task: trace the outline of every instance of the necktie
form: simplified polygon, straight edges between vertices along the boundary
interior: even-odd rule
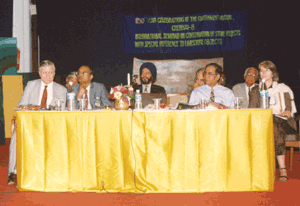
[[[145,86],[144,92],[142,93],[148,93],[148,86]]]
[[[85,103],[85,109],[88,109],[88,102],[89,104],[88,99],[87,90],[86,90],[84,95]]]
[[[249,86],[248,89],[248,103],[250,99],[250,92],[251,90]]]
[[[47,108],[47,85],[45,85],[45,86],[42,97],[41,104],[40,106],[46,108]]]
[[[211,89],[210,102],[214,102],[215,100],[215,98],[213,88]]]

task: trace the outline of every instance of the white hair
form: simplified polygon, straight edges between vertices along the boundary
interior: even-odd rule
[[[38,72],[42,71],[41,70],[41,68],[49,66],[52,66],[54,69],[55,72],[55,67],[54,63],[49,60],[45,60],[43,61],[42,61],[38,69]]]
[[[247,74],[250,69],[254,69],[257,73],[258,75],[258,70],[257,69],[253,67],[250,67],[246,69],[244,75],[248,75]]]

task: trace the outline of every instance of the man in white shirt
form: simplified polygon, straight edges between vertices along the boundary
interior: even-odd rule
[[[53,82],[55,74],[55,67],[54,63],[48,60],[44,60],[40,65],[39,70],[40,79],[34,80],[28,82],[25,88],[21,99],[18,104],[18,106],[25,105],[23,106],[32,105],[39,105],[45,108],[49,108],[49,105],[55,106],[57,100],[61,100],[66,103],[66,97],[67,89],[61,85]],[[16,166],[16,130],[14,130],[10,141],[9,159],[8,172],[9,177],[8,180],[8,185],[14,184],[16,181],[16,174],[15,170]],[[62,105],[62,109],[64,109],[64,105]]]
[[[248,108],[249,102],[249,94],[251,90],[256,84],[255,82],[257,81],[258,77],[258,73],[257,69],[253,67],[248,67],[250,68],[247,68],[244,75],[245,83],[240,83],[234,86],[233,89],[233,90],[235,97],[242,97],[242,103],[241,107],[244,108]]]
[[[105,106],[111,106],[106,88],[105,88],[104,84],[95,82],[92,82],[93,77],[93,72],[90,67],[86,66],[81,66],[78,71],[78,82],[80,83],[74,86],[74,91],[76,95],[76,107],[79,108],[79,99],[86,99],[87,104],[86,107],[88,109],[96,109],[98,106],[95,105],[96,101],[94,100],[99,99],[100,101],[100,108],[102,108]]]
[[[189,104],[199,104],[201,99],[201,98],[205,98],[206,100],[207,101],[219,103],[226,106],[230,108],[233,108],[234,100],[234,95],[232,91],[232,90],[218,84],[218,82],[221,76],[222,72],[222,67],[219,65],[215,63],[211,63],[211,64],[206,65],[204,75],[206,85],[199,87],[194,90],[193,91],[190,98]]]

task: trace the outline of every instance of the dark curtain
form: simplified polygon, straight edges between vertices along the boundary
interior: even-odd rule
[[[41,46],[41,60],[48,59],[54,61],[57,67],[57,73],[64,75],[72,71],[76,71],[82,65],[89,65],[95,70],[95,80],[103,83],[107,86],[114,86],[121,83],[126,83],[126,74],[132,72],[133,57],[144,59],[186,59],[224,57],[224,68],[227,79],[227,86],[231,87],[238,83],[244,82],[243,75],[246,68],[252,66],[257,67],[260,62],[267,59],[273,61],[278,68],[280,79],[289,85],[299,87],[299,70],[297,58],[299,53],[296,44],[298,37],[297,27],[298,23],[297,9],[300,5],[299,0],[289,4],[282,0],[275,3],[256,1],[227,1],[223,0],[211,1],[185,1],[178,3],[169,0],[159,1],[117,0],[55,1],[38,0],[37,4],[38,28]],[[122,49],[122,15],[171,15],[194,14],[205,12],[242,10],[247,9],[247,48],[244,50],[214,53],[215,52],[204,52],[184,54],[127,54]],[[295,90],[296,100],[300,98]]]
[[[0,12],[0,37],[12,37],[12,31],[13,23],[12,24],[13,17],[13,0],[3,0],[1,1]],[[4,144],[5,142],[4,124],[3,107],[3,102],[2,83],[2,79],[0,75],[1,80],[0,78],[0,144]]]
[[[12,37],[13,19],[13,0],[1,0],[0,13],[0,37]]]
[[[240,51],[235,56],[235,52],[205,52],[185,54],[132,54],[124,53],[122,46],[122,18],[123,14],[139,15],[169,15],[190,14],[209,11],[214,9],[223,10],[223,4],[209,5],[197,2],[200,6],[196,8],[192,5],[181,5],[181,7],[176,6],[170,1],[163,2],[159,1],[149,2],[112,0],[104,1],[75,1],[71,4],[57,4],[42,0],[37,2],[38,25],[41,47],[41,60],[48,59],[54,61],[57,67],[57,73],[63,75],[72,71],[76,71],[81,65],[88,64],[95,70],[95,81],[103,82],[107,86],[114,86],[118,84],[127,82],[126,74],[132,72],[133,57],[144,59],[183,59],[210,58],[223,56],[226,60],[232,56],[241,60],[238,66],[244,68],[247,61],[245,51]],[[232,81],[229,77],[228,81],[229,85]],[[202,9],[198,10],[201,5]],[[54,11],[55,15],[52,15]]]

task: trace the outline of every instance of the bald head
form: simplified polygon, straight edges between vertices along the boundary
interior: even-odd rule
[[[247,69],[246,70],[244,75],[245,83],[248,87],[250,87],[255,83],[258,78],[258,73],[257,69],[253,67],[250,67]]]

